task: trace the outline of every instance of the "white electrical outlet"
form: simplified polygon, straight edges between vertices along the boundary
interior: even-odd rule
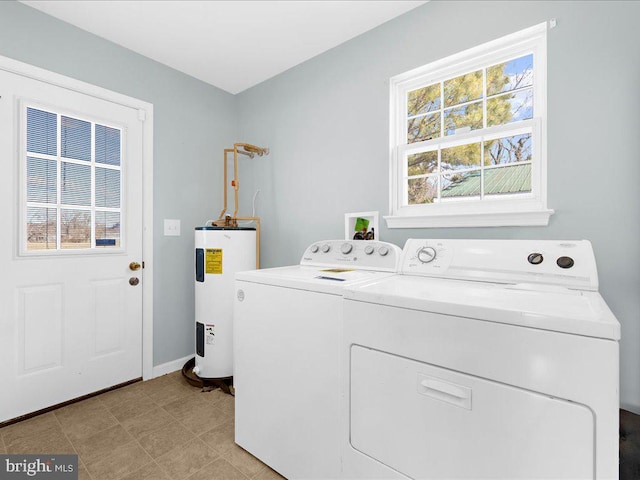
[[[180,219],[164,219],[164,236],[180,236]]]

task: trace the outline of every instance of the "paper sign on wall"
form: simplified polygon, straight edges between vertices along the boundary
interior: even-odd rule
[[[206,263],[206,274],[223,274],[222,261],[223,249],[206,249],[205,261]]]

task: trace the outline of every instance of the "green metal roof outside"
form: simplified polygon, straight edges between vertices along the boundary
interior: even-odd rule
[[[531,164],[524,164],[522,165],[515,165],[498,168],[485,169],[485,186],[484,191],[486,195],[493,194],[516,193],[531,191]],[[480,194],[480,187],[481,175],[479,170],[460,174],[460,178],[455,180],[448,186],[442,189],[441,195],[445,198],[450,197],[472,196]]]

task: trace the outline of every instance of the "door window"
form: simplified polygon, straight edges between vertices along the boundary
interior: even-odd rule
[[[54,109],[24,104],[23,109],[23,118],[22,169],[25,174],[22,184],[23,202],[21,254],[56,254],[63,251],[88,253],[122,249],[122,149],[123,131],[119,127],[61,113]]]

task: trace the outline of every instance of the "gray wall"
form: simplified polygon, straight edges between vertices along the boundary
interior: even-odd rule
[[[234,96],[14,1],[0,1],[0,55],[12,58],[150,102],[154,106],[154,366],[193,354],[194,306],[193,253],[193,228],[219,212],[221,201],[222,149],[235,141],[236,119]],[[180,218],[182,235],[178,237],[163,237],[163,218]]]
[[[389,77],[456,52],[556,17],[559,25],[548,33],[548,203],[556,211],[548,227],[510,228],[420,229],[389,230],[381,224],[381,238],[402,246],[407,238],[444,238],[589,239],[593,243],[599,268],[601,292],[622,325],[621,356],[621,405],[640,413],[640,195],[636,180],[640,177],[640,115],[640,28],[640,2],[444,2],[434,1],[238,95],[240,139],[270,146],[272,155],[245,165],[251,178],[243,180],[242,204],[250,209],[252,194],[258,189],[257,213],[263,219],[263,267],[296,263],[307,244],[325,238],[343,238],[345,212],[376,210],[388,215],[388,146]]]

